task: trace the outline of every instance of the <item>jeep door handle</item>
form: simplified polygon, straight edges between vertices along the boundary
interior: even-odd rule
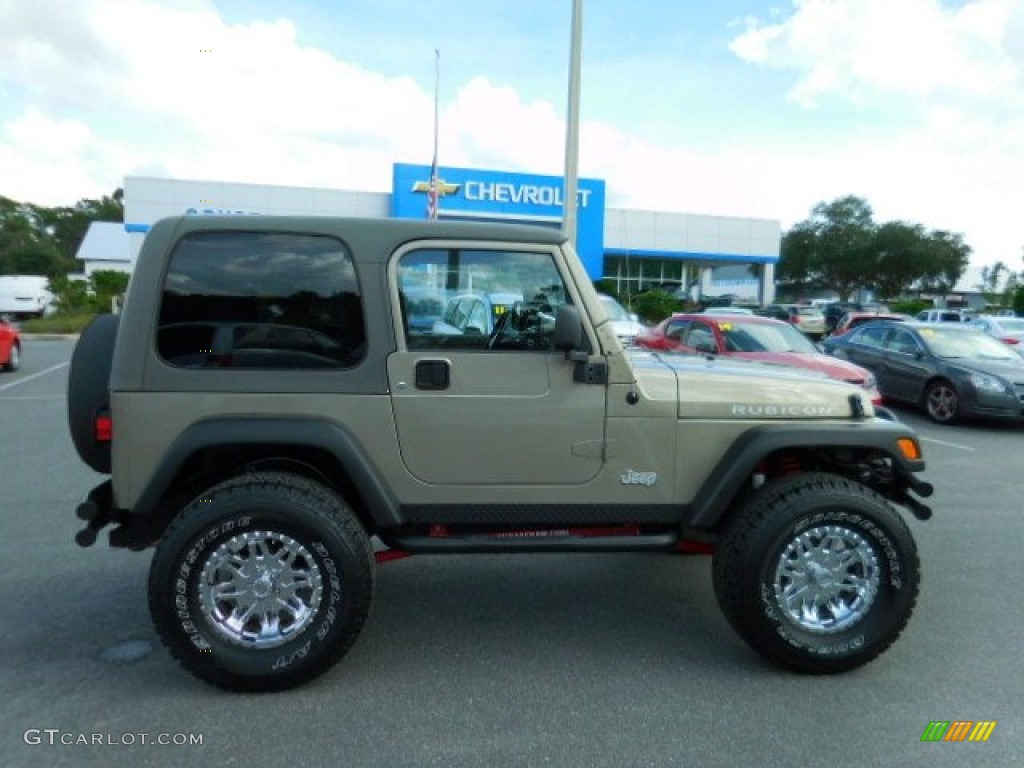
[[[450,362],[446,360],[418,360],[415,366],[415,388],[423,390],[444,390],[450,386]]]

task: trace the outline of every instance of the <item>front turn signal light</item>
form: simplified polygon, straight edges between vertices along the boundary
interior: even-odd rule
[[[900,438],[897,443],[901,453],[906,459],[916,461],[922,458],[920,447],[916,440],[909,438]]]

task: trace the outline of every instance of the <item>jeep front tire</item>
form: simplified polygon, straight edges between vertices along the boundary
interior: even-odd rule
[[[812,473],[773,481],[747,498],[721,538],[713,563],[713,583],[718,602],[733,627],[750,646],[774,663],[804,673],[838,673],[860,666],[880,655],[901,634],[914,608],[920,581],[919,559],[910,531],[897,511],[874,491],[844,478],[824,473]]]
[[[372,550],[366,532],[341,498],[322,485],[302,477],[280,473],[252,473],[226,481],[194,500],[170,526],[157,548],[150,571],[148,603],[156,629],[173,656],[194,675],[220,687],[242,691],[273,691],[301,685],[328,670],[349,650],[363,626],[372,601],[374,570]]]

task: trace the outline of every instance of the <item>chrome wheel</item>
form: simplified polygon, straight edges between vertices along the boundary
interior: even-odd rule
[[[302,544],[285,535],[269,531],[251,531],[227,539],[209,555],[203,567],[199,582],[201,612],[219,635],[234,644],[252,648],[271,648],[292,640],[305,630],[316,615],[323,593],[323,577],[315,560]]]
[[[926,407],[928,415],[935,421],[941,423],[949,423],[956,419],[958,405],[958,398],[955,389],[949,384],[945,382],[938,382],[929,388],[926,395]]]
[[[856,531],[841,526],[832,525],[816,527],[800,533],[787,544],[778,559],[772,584],[775,602],[781,613],[801,629],[816,633],[832,633],[839,632],[857,623],[868,613],[877,595],[880,582],[880,569],[877,553],[868,541]]]

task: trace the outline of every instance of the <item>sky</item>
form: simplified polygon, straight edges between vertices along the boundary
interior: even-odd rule
[[[112,193],[130,175],[320,187],[388,192],[394,162],[431,163],[436,83],[440,165],[559,175],[564,169],[572,0],[160,0],[0,0],[0,196],[52,207]],[[868,200],[878,222],[902,220],[961,234],[973,250],[971,275],[999,260],[1019,272],[1024,262],[1024,0],[577,0],[583,9],[579,174],[606,181],[608,206],[779,219],[784,230],[809,216],[814,205],[852,194]]]

